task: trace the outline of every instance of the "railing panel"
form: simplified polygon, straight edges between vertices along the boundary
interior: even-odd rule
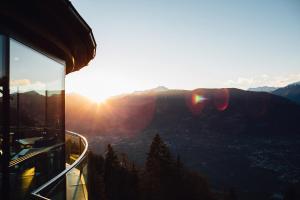
[[[65,147],[66,151],[66,169],[62,172],[32,192],[33,198],[38,199],[88,199],[87,182],[87,164],[88,160],[87,157],[87,153],[88,143],[84,137],[74,132],[66,131]]]

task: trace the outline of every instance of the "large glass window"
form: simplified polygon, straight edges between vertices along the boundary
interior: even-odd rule
[[[10,177],[12,194],[18,194],[17,198],[24,198],[23,194],[28,194],[31,189],[47,180],[55,175],[64,168],[65,163],[64,156],[64,89],[65,63],[36,51],[10,38],[10,158]]]

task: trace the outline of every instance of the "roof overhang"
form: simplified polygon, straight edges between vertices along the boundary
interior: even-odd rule
[[[73,6],[68,0],[26,0],[22,1],[18,0],[2,0],[0,3],[0,32],[41,50],[48,54],[64,60],[66,61],[66,72],[69,73],[80,69],[88,64],[91,59],[93,59],[96,53],[96,43],[91,29],[78,13]]]

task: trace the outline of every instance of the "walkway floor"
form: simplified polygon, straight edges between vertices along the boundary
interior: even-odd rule
[[[73,168],[67,175],[67,200],[85,200],[87,196],[87,190],[84,178],[82,174],[80,174],[80,170]]]

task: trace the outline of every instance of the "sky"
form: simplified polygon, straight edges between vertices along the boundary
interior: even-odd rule
[[[25,92],[34,91],[40,94],[45,95],[46,90],[48,91],[48,95],[51,94],[56,94],[64,89],[65,62],[51,59],[43,54],[13,39],[10,39],[10,93],[21,92]]]
[[[160,86],[183,89],[233,87],[244,89],[261,86],[283,86],[300,80],[300,0],[173,0],[70,0],[74,6],[92,29],[97,43],[97,55],[88,66],[77,72],[67,75],[66,82],[66,92],[73,92],[81,94],[97,101],[101,101],[110,96],[153,88]]]

